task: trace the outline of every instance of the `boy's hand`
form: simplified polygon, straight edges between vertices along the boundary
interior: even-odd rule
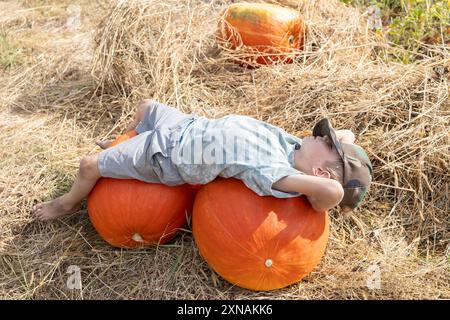
[[[344,196],[344,191],[340,183],[336,180],[301,174],[297,174],[282,178],[273,184],[273,188],[286,192],[297,192],[307,196],[308,199],[314,209],[319,212],[324,212],[338,205]]]
[[[340,142],[351,144],[354,144],[355,140],[355,136],[352,131],[343,129],[345,130],[336,130],[336,135]]]

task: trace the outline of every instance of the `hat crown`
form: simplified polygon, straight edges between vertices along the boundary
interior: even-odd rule
[[[332,141],[337,151],[343,162],[344,172],[343,181],[344,197],[340,204],[342,206],[353,208],[357,207],[361,202],[368,190],[372,179],[372,166],[370,160],[367,155],[361,147],[355,144],[341,143],[337,138],[336,133],[333,128],[330,121],[326,118],[319,121],[313,128],[313,136],[328,136]]]

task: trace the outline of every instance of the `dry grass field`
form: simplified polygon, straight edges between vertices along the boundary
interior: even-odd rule
[[[450,53],[448,45],[423,44],[417,62],[402,64],[390,59],[395,45],[369,29],[365,12],[334,0],[300,0],[270,1],[298,9],[309,26],[305,52],[292,64],[244,68],[231,61],[233,54],[217,47],[214,36],[218,13],[229,1],[176,0],[160,1],[17,0],[0,2],[0,297],[6,299],[443,299],[450,299],[450,221],[449,217],[450,167]],[[215,118],[233,113],[252,116],[281,127],[290,133],[300,135],[322,117],[330,117],[336,129],[350,129],[356,134],[356,142],[366,150],[374,167],[374,181],[363,205],[351,217],[343,217],[338,210],[331,210],[331,230],[327,250],[320,265],[300,283],[272,292],[253,292],[231,285],[210,269],[200,256],[188,228],[169,244],[146,249],[124,250],[111,247],[99,237],[89,220],[84,202],[81,212],[52,222],[41,223],[32,217],[31,208],[34,203],[53,198],[67,191],[74,180],[81,156],[101,151],[94,143],[98,139],[113,138],[125,129],[139,100],[148,96],[186,111]],[[70,289],[67,285],[71,265],[81,269],[82,289]],[[375,288],[371,284],[379,270],[380,286]]]

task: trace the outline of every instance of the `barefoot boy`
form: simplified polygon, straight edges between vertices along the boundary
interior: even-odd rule
[[[313,135],[301,139],[289,134],[277,127],[247,116],[230,115],[219,119],[210,119],[183,113],[176,109],[152,100],[144,100],[138,107],[134,121],[128,126],[127,131],[135,129],[138,135],[109,149],[110,140],[96,143],[105,150],[97,154],[86,156],[81,159],[77,178],[69,192],[53,200],[35,205],[33,211],[39,220],[49,220],[78,211],[82,200],[87,197],[99,177],[130,178],[148,182],[176,185],[187,183],[194,184],[206,184],[219,176],[241,179],[248,187],[261,196],[268,195],[283,198],[306,195],[311,204],[316,211],[324,211],[339,205],[344,212],[350,211],[360,204],[370,185],[372,178],[372,166],[366,154],[359,146],[354,144],[354,134],[348,130],[334,130],[328,119],[322,119],[313,127]]]

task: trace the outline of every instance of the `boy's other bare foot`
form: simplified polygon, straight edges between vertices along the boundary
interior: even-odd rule
[[[33,206],[33,213],[39,220],[44,221],[52,220],[60,217],[66,215],[73,213],[79,210],[81,206],[81,202],[71,207],[66,206],[61,199],[62,197],[57,198],[47,202],[37,204],[37,205]]]
[[[105,140],[101,141],[99,140],[97,141],[96,142],[96,143],[100,148],[105,149],[109,148],[109,147],[113,141],[114,140]]]

